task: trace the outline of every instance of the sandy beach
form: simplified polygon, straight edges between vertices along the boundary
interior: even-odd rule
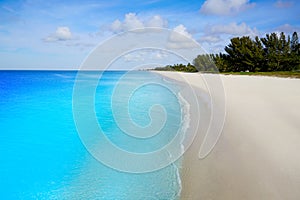
[[[281,199],[300,199],[300,101],[300,79],[279,78],[271,77],[219,75],[224,86],[226,114],[224,126],[218,142],[208,156],[203,159],[199,159],[199,148],[203,140],[202,136],[197,136],[184,155],[183,167],[181,172],[182,188],[181,196],[183,200],[200,200],[212,199],[216,200],[233,199]],[[157,72],[166,77],[181,81],[178,75],[184,78],[197,91],[198,89],[205,90],[205,86],[201,80],[201,74],[197,73]],[[223,101],[219,98],[215,101]]]

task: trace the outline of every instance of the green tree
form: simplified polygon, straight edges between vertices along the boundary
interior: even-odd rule
[[[229,64],[228,63],[228,57],[227,59],[228,55],[226,54],[221,53],[213,55],[212,56],[213,60],[215,64],[219,71],[219,72],[223,72],[232,71],[232,69],[231,69]]]
[[[197,72],[197,70],[194,66],[189,63],[187,65],[181,64],[167,65],[164,67],[156,67],[155,70],[162,71],[176,71],[191,72]]]
[[[266,71],[272,71],[276,70],[275,62],[277,54],[276,53],[276,47],[278,43],[278,38],[275,32],[270,35],[268,34],[267,33],[265,38],[261,38],[261,40],[265,48],[264,48],[266,59],[267,64],[266,67]]]
[[[253,60],[254,66],[254,71],[265,71],[266,62],[265,57],[263,45],[259,37],[257,36],[256,35],[254,42],[254,46],[253,50],[254,54]]]
[[[290,40],[289,36],[287,41],[284,33],[282,32],[279,37],[276,33],[266,34],[266,38],[261,38],[261,40],[265,47],[265,52],[267,63],[267,67],[268,65],[267,71],[280,71],[291,70],[291,68],[289,64],[290,55]]]
[[[198,55],[193,61],[193,64],[198,71],[207,71],[214,72],[218,71],[214,63],[214,62],[213,58],[211,54],[210,55],[208,54],[200,54],[202,55]]]
[[[255,72],[259,71],[263,72],[270,71],[289,71],[297,69],[300,69],[300,46],[298,36],[295,31],[291,39],[289,35],[287,37],[282,31],[280,34],[276,33],[266,34],[266,36],[262,38],[256,37],[253,39],[247,36],[231,38],[230,43],[225,48],[226,53],[212,54],[205,54],[199,55],[194,59],[193,63],[199,71],[217,71],[216,68],[221,72],[233,72],[248,71]]]
[[[291,49],[292,53],[297,54],[295,55],[300,55],[300,48],[298,36],[297,32],[294,32],[292,36],[291,45]]]
[[[249,36],[245,36],[240,38],[239,37],[233,38],[232,37],[231,42],[229,45],[225,47],[225,51],[227,52],[228,56],[228,64],[231,65],[231,71],[259,71],[264,59],[263,56],[264,51],[263,50],[262,45],[257,36],[254,42]]]
[[[190,64],[189,62],[186,67],[186,71],[189,72],[198,72],[198,71],[195,67],[195,66]]]
[[[290,65],[291,61],[291,44],[290,37],[289,35],[287,40],[286,37],[284,33],[283,32],[280,34],[279,41],[279,57],[277,61],[279,66],[279,70],[282,71],[289,71],[293,69],[293,67],[294,66]]]
[[[300,67],[300,46],[297,32],[294,32],[292,36],[291,45],[291,58],[292,62],[291,66],[292,65],[294,69],[298,69],[299,71]]]

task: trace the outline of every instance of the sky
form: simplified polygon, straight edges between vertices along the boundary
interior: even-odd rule
[[[224,51],[224,47],[229,44],[231,38],[247,35],[253,37],[257,36],[262,37],[271,32],[284,32],[290,35],[295,31],[300,32],[300,4],[298,0],[178,0],[132,0],[128,1],[114,0],[83,1],[59,0],[51,0],[47,1],[41,0],[0,0],[0,69],[77,69],[91,52],[100,44],[117,34],[132,29],[150,27],[165,28],[179,32],[196,41],[209,53],[216,53]],[[136,55],[125,55],[124,62],[136,59]],[[165,54],[159,52],[152,57],[159,59],[165,59]]]

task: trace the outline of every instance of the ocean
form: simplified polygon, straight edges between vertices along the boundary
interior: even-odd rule
[[[84,84],[88,86],[88,82],[100,78],[92,72],[83,72],[79,78],[77,71],[0,71],[0,198],[8,200],[13,199],[90,199],[113,200],[136,200],[143,199],[176,200],[180,198],[181,185],[180,178],[181,159],[153,171],[141,173],[121,171],[116,166],[112,167],[93,156],[90,149],[82,140],[82,131],[77,128],[78,121],[74,120],[74,84]],[[166,84],[173,86],[174,91],[180,91],[175,84],[170,83],[154,73],[141,71],[133,72],[127,80],[122,83],[121,91],[126,91],[134,82],[149,81],[154,83],[142,85],[140,89],[132,91],[130,100],[125,98],[116,96],[116,86],[127,72],[123,71],[108,71],[103,73],[94,93],[94,112],[101,130],[107,139],[120,149],[135,154],[154,152],[172,141],[184,123],[183,118],[182,104],[175,94],[162,86]],[[163,126],[156,135],[152,135],[148,138],[142,138],[142,132],[133,134],[141,134],[141,138],[136,138],[123,132],[128,123],[128,116],[124,115],[124,103],[129,105],[127,109],[132,123],[141,128],[146,128],[156,118],[166,117]],[[149,109],[158,104],[164,108],[166,115],[160,110],[152,110],[153,114],[149,116]],[[81,128],[94,132],[93,127],[86,123],[86,128],[80,120]],[[109,153],[99,144],[96,150]],[[82,102],[82,115],[86,105]],[[114,114],[120,114],[117,122]],[[129,163],[133,166],[141,163]],[[90,137],[88,134],[83,137]],[[83,91],[82,96],[86,95]]]

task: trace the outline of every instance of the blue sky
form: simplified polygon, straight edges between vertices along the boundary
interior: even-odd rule
[[[87,55],[100,43],[114,34],[134,28],[151,27],[158,27],[178,30],[199,42],[207,52],[214,53],[222,51],[232,37],[247,35],[253,36],[257,35],[261,37],[270,32],[283,32],[290,34],[295,31],[300,32],[300,4],[298,0],[191,0],[184,1],[180,0],[141,0],[123,1],[119,0],[101,1],[56,1],[51,0],[47,1],[40,0],[16,1],[6,0],[8,1],[0,1],[0,69],[67,69],[78,68]]]

